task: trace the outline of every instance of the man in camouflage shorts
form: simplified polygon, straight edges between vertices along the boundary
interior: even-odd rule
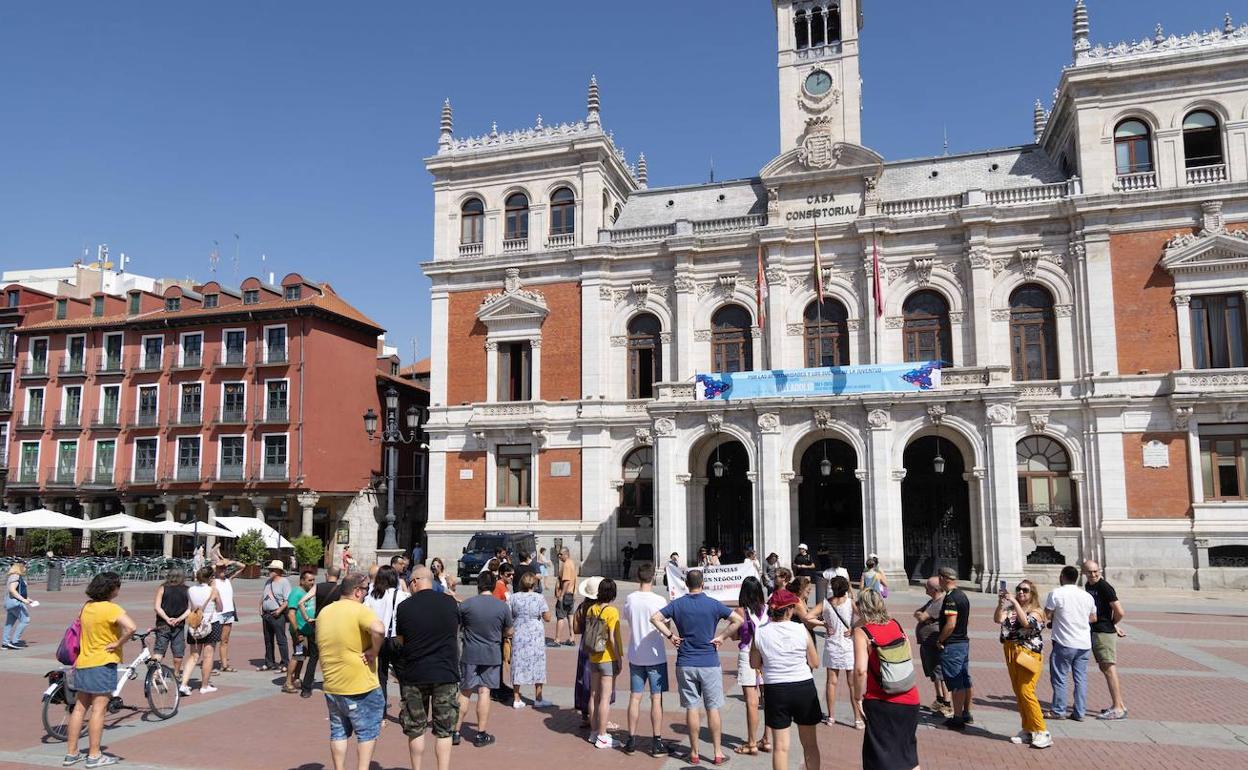
[[[459,633],[458,604],[450,594],[434,592],[430,570],[422,565],[413,566],[410,586],[411,596],[399,604],[396,613],[396,635],[403,646],[394,666],[401,685],[402,708],[399,720],[408,739],[412,770],[420,770],[424,750],[426,730],[431,726],[436,741],[435,750],[439,770],[449,769],[452,745],[458,745],[461,737],[455,730],[459,714]]]

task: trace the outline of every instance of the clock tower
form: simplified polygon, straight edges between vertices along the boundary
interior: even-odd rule
[[[780,113],[781,155],[801,146],[811,130],[830,135],[832,141],[861,145],[861,86],[859,66],[859,32],[862,26],[861,0],[773,0],[777,25]]]

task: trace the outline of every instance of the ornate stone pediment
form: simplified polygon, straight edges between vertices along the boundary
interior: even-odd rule
[[[1234,271],[1248,271],[1248,230],[1223,230],[1215,233],[1204,232],[1194,235],[1177,236],[1168,244],[1160,265],[1171,274]]]
[[[483,301],[477,312],[477,318],[484,323],[512,321],[521,319],[543,321],[549,311],[546,301],[539,292],[523,289],[520,284],[518,269],[510,268],[505,271],[504,292],[488,295]]]
[[[798,146],[788,150],[768,163],[759,173],[763,179],[816,172],[843,173],[848,176],[854,176],[859,186],[863,185],[863,178],[878,179],[883,167],[883,157],[863,146],[836,140],[832,133],[830,126],[816,118],[809,121]]]

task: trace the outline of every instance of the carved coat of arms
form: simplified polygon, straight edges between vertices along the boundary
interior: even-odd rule
[[[839,162],[844,147],[835,141],[830,121],[826,118],[813,118],[807,122],[807,127],[800,145],[798,159],[806,167],[812,169],[827,169],[835,167]]]

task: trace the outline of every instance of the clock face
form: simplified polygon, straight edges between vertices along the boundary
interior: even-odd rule
[[[807,93],[812,96],[819,97],[823,96],[831,90],[833,83],[831,76],[826,72],[822,70],[815,70],[808,75],[805,81],[804,87]]]

